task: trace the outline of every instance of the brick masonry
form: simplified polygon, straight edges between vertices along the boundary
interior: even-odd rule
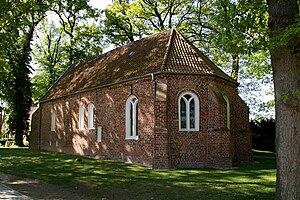
[[[155,168],[195,168],[199,167],[230,168],[235,164],[242,162],[252,162],[251,143],[251,136],[248,123],[248,108],[237,94],[235,84],[217,77],[208,75],[195,75],[173,74],[158,74],[153,77],[149,76],[131,81],[95,89],[40,103],[39,109],[32,115],[32,130],[30,138],[30,148],[35,149],[41,149],[51,151],[63,152],[71,154],[136,163]],[[178,96],[185,91],[192,91],[198,96],[200,103],[200,131],[179,131],[178,112]],[[138,126],[139,138],[135,140],[125,140],[125,107],[127,98],[133,94],[138,98]],[[95,129],[87,129],[87,108],[89,103],[94,103]],[[78,130],[79,110],[80,102],[85,106],[84,130]],[[231,126],[230,131],[226,125],[226,103],[223,97],[225,93],[230,101],[230,118]],[[51,115],[51,108],[56,111],[56,131],[50,131]],[[97,129],[100,125],[102,129],[102,142],[97,142]]]

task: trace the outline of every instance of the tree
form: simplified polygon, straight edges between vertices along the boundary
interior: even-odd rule
[[[265,47],[267,27],[267,6],[261,1],[251,1],[251,2],[244,0],[239,1],[225,0],[203,0],[196,3],[194,16],[188,22],[188,27],[185,31],[189,37],[196,45],[202,49],[218,64],[223,67],[228,66],[232,78],[237,82],[239,75],[242,63],[244,63],[254,59],[249,57],[255,52],[260,53],[256,50],[267,51]],[[265,55],[263,51],[261,55]]]
[[[183,27],[186,20],[194,11],[194,1],[188,0],[158,0],[160,1],[154,0],[138,0],[137,3],[138,7],[136,7],[137,17],[143,19],[148,27],[149,30],[156,31],[160,31],[173,28],[177,28],[179,29]]]
[[[66,42],[66,38],[63,37],[63,34],[57,26],[54,21],[47,22],[49,21],[45,18],[37,29],[37,38],[35,43],[33,47],[33,56],[36,67],[35,70],[37,74],[31,79],[32,89],[33,101],[36,102],[58,78],[63,72],[66,67],[67,58],[67,54],[64,50],[64,46]]]
[[[36,2],[35,0],[27,1],[16,1],[18,0],[12,2],[6,1],[2,3],[4,9],[2,14],[0,23],[1,29],[1,39],[6,39],[2,41],[1,50],[4,55],[4,59],[1,60],[4,63],[6,74],[4,82],[4,92],[6,101],[10,111],[8,123],[10,130],[15,136],[16,145],[23,146],[23,136],[26,132],[28,128],[28,117],[31,104],[31,92],[30,87],[31,85],[29,77],[31,67],[30,66],[31,41],[33,37],[34,29],[44,16],[47,5],[45,2],[41,1]]]
[[[103,32],[106,36],[107,40],[107,43],[111,43],[116,46],[120,46],[133,41],[137,38],[141,38],[146,32],[146,28],[143,20],[137,18],[136,15],[135,5],[131,4],[126,0],[120,0],[118,1],[113,1],[112,5],[107,7],[104,11],[105,17],[101,22],[104,24],[103,28]]]
[[[276,0],[269,0],[267,1],[269,8],[269,27],[271,31],[270,39],[271,41],[271,59],[273,72],[275,92],[276,124],[276,141],[277,163],[277,174],[276,199],[281,200],[287,199],[292,200],[300,199],[300,145],[300,34],[299,1],[295,0],[288,1],[284,0],[280,1]]]
[[[133,42],[136,38],[140,38],[147,35],[160,31],[166,30],[171,28],[175,28],[180,29],[184,27],[184,23],[193,12],[193,1],[187,0],[183,1],[175,0],[137,0],[133,1],[123,0],[119,0],[117,1],[113,1],[112,5],[105,9],[104,32],[109,40],[117,46],[123,45],[129,42]]]
[[[96,25],[95,22],[88,21],[88,17],[96,16],[95,14],[96,10],[94,10],[88,5],[86,1],[71,2],[67,1],[54,1],[51,8],[53,15],[53,10],[59,17],[60,23],[58,24],[52,21],[44,20],[43,21],[37,32],[37,39],[34,48],[33,54],[37,73],[31,80],[33,84],[32,89],[34,102],[38,101],[51,85],[60,77],[67,67],[69,67],[71,63],[87,59],[100,54],[102,51],[103,44],[102,39],[101,26]]]
[[[88,19],[96,18],[97,14],[96,10],[89,5],[87,0],[79,0],[75,2],[67,0],[53,0],[51,11],[55,12],[59,18],[63,33],[64,32],[68,38],[68,42],[65,47],[65,50],[68,54],[68,61],[67,66],[68,66],[75,62],[86,58],[87,57],[84,53],[83,57],[81,52],[76,48],[79,42],[80,44],[81,38],[76,37],[76,30],[80,26],[85,27],[84,23],[88,23]]]

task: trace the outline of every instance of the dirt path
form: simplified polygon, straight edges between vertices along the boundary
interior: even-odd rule
[[[85,197],[81,196],[77,193],[70,191],[65,188],[58,186],[46,183],[38,180],[28,179],[1,173],[0,171],[0,182],[7,185],[13,189],[25,195],[37,200],[50,200],[48,199],[55,200],[79,200],[88,199]]]

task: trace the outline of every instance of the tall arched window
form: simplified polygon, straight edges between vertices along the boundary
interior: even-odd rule
[[[79,108],[79,130],[83,130],[84,128],[84,107],[82,103],[80,103]]]
[[[199,129],[199,100],[196,94],[188,91],[187,92],[183,92],[179,97],[178,101],[179,113],[179,130],[182,131],[198,131]]]
[[[94,106],[91,102],[88,106],[88,129],[92,129],[96,128],[94,126]]]
[[[228,97],[225,95],[223,95],[223,97],[226,103],[226,124],[228,129],[230,129],[230,105]]]
[[[56,123],[56,113],[54,109],[52,107],[51,112],[51,131],[55,131]]]
[[[138,139],[138,101],[137,97],[133,96],[131,96],[127,99],[126,104],[126,139]]]

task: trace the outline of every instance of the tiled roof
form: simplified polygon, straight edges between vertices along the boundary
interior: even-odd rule
[[[228,80],[233,81],[229,76],[224,73],[217,67],[176,30],[171,29],[145,38],[123,46],[89,60],[70,67],[48,91],[41,100],[42,101],[51,99],[75,93],[97,87],[116,83],[144,76],[153,73],[158,73],[162,72],[167,73],[184,73],[207,74],[212,74]]]

